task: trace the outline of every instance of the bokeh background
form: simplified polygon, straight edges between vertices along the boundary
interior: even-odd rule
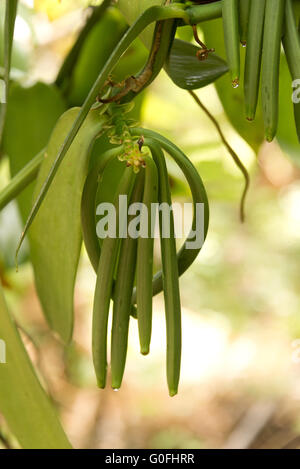
[[[257,155],[235,131],[227,119],[214,87],[210,86],[197,93],[218,120],[226,136],[251,173],[251,184],[244,225],[239,221],[239,200],[244,183],[211,123],[186,92],[175,87],[164,71],[146,93],[142,107],[142,124],[159,132],[171,139],[186,152],[198,169],[206,185],[211,205],[211,223],[207,241],[195,264],[181,279],[183,323],[183,354],[180,393],[172,399],[168,397],[165,374],[165,333],[163,296],[159,295],[154,302],[154,327],[151,353],[147,358],[139,355],[137,323],[131,320],[128,360],[123,386],[119,392],[97,390],[91,359],[91,317],[95,276],[83,250],[76,288],[76,318],[74,342],[65,350],[45,324],[34,288],[32,271],[29,263],[24,263],[16,274],[13,264],[16,241],[21,231],[21,224],[15,204],[10,204],[0,216],[1,275],[10,307],[41,380],[59,410],[64,427],[74,446],[80,448],[276,448],[299,447],[300,420],[300,172],[296,164],[276,143],[264,144]],[[22,1],[16,28],[13,74],[26,86],[38,80],[52,82],[63,59],[85,19],[85,0]],[[169,168],[175,202],[188,202],[190,197],[180,173],[170,162]],[[0,448],[18,446],[0,415]],[[8,162],[3,157],[0,168],[0,183],[3,188],[9,179]]]

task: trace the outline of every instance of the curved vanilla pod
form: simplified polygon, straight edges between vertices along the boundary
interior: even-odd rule
[[[139,137],[144,136],[155,140],[176,162],[182,171],[190,187],[193,199],[193,205],[194,211],[191,231],[187,239],[178,253],[178,267],[180,276],[186,271],[195,260],[201,250],[202,246],[187,249],[187,243],[193,242],[195,235],[195,231],[197,228],[197,212],[196,210],[197,204],[204,204],[204,226],[200,227],[203,231],[203,243],[207,235],[209,223],[209,205],[206,191],[201,178],[193,164],[181,150],[169,140],[157,133],[148,129],[136,128],[132,130],[132,135]],[[155,274],[153,280],[152,293],[154,297],[163,290],[162,277],[162,272],[160,271]],[[133,305],[137,303],[137,293],[135,287],[133,291],[132,301]],[[96,228],[89,231],[96,238],[93,241],[96,247],[97,238],[96,233]],[[98,259],[96,256],[92,264],[98,265]],[[131,315],[135,317],[134,310]],[[91,223],[95,223],[93,220]]]
[[[132,237],[129,232],[127,237],[121,241],[121,246],[115,286],[113,297],[114,306],[113,307],[113,317],[111,341],[111,384],[112,388],[117,390],[121,387],[126,361],[128,342],[128,338],[129,324],[131,312],[131,298],[136,269],[137,247],[137,239]],[[144,171],[142,168],[137,176],[131,199],[129,204],[140,203],[143,197],[144,181]],[[127,219],[129,223],[134,217],[132,216]]]
[[[246,46],[247,42],[248,25],[249,21],[249,16],[250,6],[252,2],[252,0],[239,0],[239,13],[240,33],[240,41],[243,46]]]
[[[158,177],[156,165],[151,157],[147,155],[144,158],[146,167],[145,170],[145,183],[141,221],[142,233],[138,240],[137,261],[136,288],[137,317],[138,321],[139,335],[141,353],[146,356],[149,352],[151,339],[152,323],[152,292],[153,260],[154,238],[152,231],[154,225],[152,205],[157,203],[158,189]]]
[[[199,253],[203,244],[193,248],[187,245],[194,240],[198,226],[197,213],[197,204],[203,204],[204,218],[204,224],[201,228],[202,232],[202,241],[204,242],[207,235],[209,223],[209,204],[206,191],[200,176],[192,163],[180,149],[166,138],[155,132],[147,129],[137,128],[132,129],[132,134],[136,136],[143,136],[152,139],[164,149],[175,161],[182,171],[189,185],[192,194],[194,211],[191,232],[178,253],[177,258],[179,275],[181,276],[191,265],[195,260]],[[153,296],[159,293],[163,290],[163,275],[161,270],[153,276]],[[136,304],[136,289],[134,289],[132,301]]]
[[[91,169],[86,180],[83,191],[81,205],[81,218],[83,238],[86,249],[91,263],[96,273],[97,273],[100,255],[100,249],[99,240],[96,233],[96,216],[95,218],[96,211],[95,202],[96,192],[104,170],[106,166],[113,158],[117,158],[123,151],[123,146],[120,146],[107,151],[102,155],[100,155],[93,167]]]
[[[109,150],[99,157],[90,171],[85,184],[82,196],[81,207],[81,217],[83,238],[88,256],[96,274],[97,274],[101,250],[99,240],[96,231],[96,221],[95,216],[97,207],[95,205],[95,199],[98,187],[101,182],[104,170],[111,160],[121,155],[124,150],[123,145]],[[131,317],[137,318],[136,308],[132,304],[131,311]],[[115,282],[113,282],[113,291],[115,286]]]
[[[266,0],[266,6],[264,30],[262,65],[262,103],[263,115],[265,126],[265,133],[267,141],[271,142],[276,135],[278,124],[279,79],[280,60],[281,44],[281,39],[283,31],[283,25],[285,6],[285,0]]]
[[[171,397],[177,394],[180,375],[181,357],[181,310],[179,284],[178,264],[176,254],[176,243],[174,229],[174,225],[173,210],[170,211],[168,233],[165,233],[164,218],[161,212],[159,217],[160,225],[161,253],[162,259],[163,281],[163,285],[165,304],[167,339],[167,378],[169,393]],[[159,183],[158,198],[160,204],[167,204],[170,208],[172,204],[170,187],[166,163],[164,155],[159,145],[154,140],[146,139],[145,143],[150,149],[158,171]]]
[[[283,38],[282,40],[286,55],[291,75],[294,80],[300,79],[300,32],[297,23],[292,0],[286,0],[285,15],[285,28]]]
[[[240,47],[239,24],[239,0],[223,0],[222,5],[222,11],[224,31],[224,36],[228,65],[230,70],[233,87],[237,87],[239,85],[240,73]]]
[[[266,0],[251,0],[250,11],[247,40],[247,45],[245,62],[244,83],[245,106],[246,110],[246,118],[250,121],[254,120],[256,112],[258,100],[260,83],[262,50]]]
[[[120,241],[118,237],[106,237],[103,242],[98,268],[93,311],[92,341],[93,359],[97,379],[98,387],[104,388],[106,384],[107,364],[107,334],[110,300],[112,295],[113,281],[114,274],[118,257],[119,243]],[[125,170],[119,185],[115,201],[117,221],[119,219],[119,195],[126,195],[130,198],[136,176],[130,167]],[[117,235],[119,230],[119,223],[117,223]],[[120,215],[123,220],[124,213]]]

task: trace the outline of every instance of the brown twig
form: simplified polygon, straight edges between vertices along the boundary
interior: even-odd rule
[[[245,187],[241,198],[240,209],[240,218],[243,223],[245,219],[245,203],[250,184],[250,180],[248,172],[246,168],[243,164],[239,157],[230,145],[226,139],[220,126],[218,122],[215,118],[210,112],[204,105],[196,94],[196,93],[191,90],[188,90],[189,94],[191,95],[194,100],[206,114],[212,122],[216,128],[220,136],[223,143],[227,149],[235,163],[242,173],[244,177],[245,181]]]
[[[201,50],[197,51],[197,58],[201,61],[207,60],[209,53],[215,52],[215,49],[208,49],[206,45],[201,41],[198,35],[197,25],[192,25],[192,27],[194,38],[197,43],[200,47],[200,49]]]

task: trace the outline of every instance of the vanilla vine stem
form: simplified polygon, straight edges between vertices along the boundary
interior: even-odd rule
[[[43,160],[42,152],[36,156],[15,176],[11,180],[5,188],[0,193],[0,210],[1,210],[24,190],[37,176],[39,168]],[[188,7],[184,12],[182,8],[178,13],[184,24],[195,24],[202,21],[216,18],[221,16],[221,7],[222,1],[216,3],[205,5]]]
[[[16,264],[17,262],[18,254],[23,241],[46,195],[59,167],[82,125],[86,118],[100,91],[102,90],[109,75],[122,56],[130,46],[135,39],[142,33],[144,29],[154,22],[172,19],[176,19],[181,20],[187,24],[191,24],[190,17],[192,8],[187,8],[182,4],[172,4],[168,6],[154,6],[143,12],[133,25],[127,31],[110,56],[99,75],[89,93],[74,123],[61,148],[49,173],[34,204],[26,223],[16,250]]]
[[[183,6],[179,4],[166,7],[162,7],[154,6],[145,11],[127,31],[108,59],[90,91],[74,123],[61,148],[33,206],[26,223],[16,250],[16,264],[17,266],[18,254],[24,239],[46,195],[59,167],[87,116],[92,106],[95,102],[97,97],[104,86],[109,75],[122,56],[130,46],[135,39],[141,34],[144,29],[152,23],[162,20],[175,19],[182,19],[188,22],[188,17],[185,12]]]

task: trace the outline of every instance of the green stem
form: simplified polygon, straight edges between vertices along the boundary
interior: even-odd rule
[[[16,176],[12,178],[8,185],[0,192],[0,210],[1,210],[20,194],[32,181],[36,179],[41,164],[44,158],[45,150],[43,150],[31,160]]]
[[[222,1],[218,2],[196,6],[192,6],[186,9],[186,14],[188,15],[190,24],[196,24],[200,23],[204,21],[220,18],[222,15]]]

